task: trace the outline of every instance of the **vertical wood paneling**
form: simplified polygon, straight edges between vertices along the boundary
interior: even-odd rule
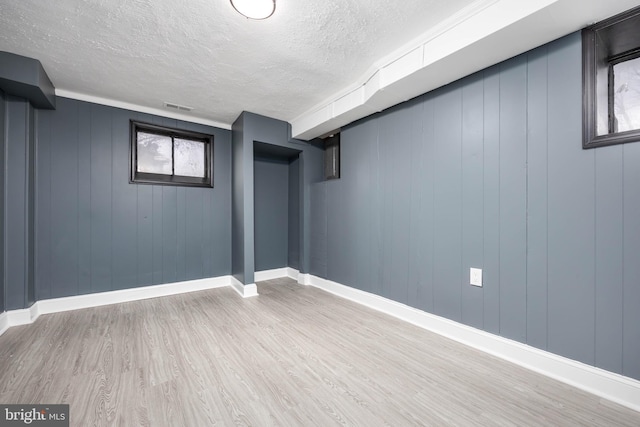
[[[8,95],[5,116],[7,120],[5,132],[5,161],[4,165],[5,191],[6,202],[4,223],[6,224],[4,246],[5,253],[4,264],[5,270],[3,278],[5,287],[5,302],[7,310],[20,309],[26,307],[27,299],[27,260],[25,256],[28,249],[27,232],[27,210],[28,196],[26,167],[28,159],[28,144],[29,112],[30,108],[28,101]]]
[[[419,138],[417,155],[420,165],[420,178],[418,182],[422,183],[418,191],[420,195],[420,213],[419,217],[421,221],[418,231],[420,247],[419,266],[419,283],[417,307],[433,313],[434,305],[434,273],[435,249],[434,238],[435,234],[434,223],[435,203],[434,199],[435,177],[435,140],[434,136],[435,128],[434,118],[435,112],[435,101],[428,99],[423,102],[421,115],[422,133]]]
[[[595,150],[595,239],[596,243],[595,264],[595,366],[615,372],[622,372],[623,322],[623,306],[624,214],[623,146],[602,147]]]
[[[188,229],[191,225],[187,225],[187,206],[186,202],[187,190],[185,187],[176,187],[176,194],[177,203],[176,218],[176,281],[183,281],[186,277],[186,240]],[[195,206],[190,206],[190,210],[197,209],[197,205]]]
[[[288,169],[288,222],[287,226],[288,240],[287,244],[288,248],[287,261],[287,265],[290,267],[300,271],[300,244],[301,232],[300,209],[301,205],[300,196],[300,167],[302,163],[298,157],[289,160]]]
[[[61,98],[56,111],[42,111],[38,114],[36,205],[36,286],[38,299],[105,291],[230,274],[230,161],[229,132],[203,126],[180,123],[182,128],[216,134],[215,157],[217,167],[214,171],[220,184],[219,189],[201,189],[129,184],[129,119],[174,126],[177,121]]]
[[[202,192],[202,201],[203,205],[202,216],[202,250],[199,257],[202,267],[203,277],[213,277],[215,276],[214,272],[213,261],[216,256],[214,252],[215,240],[224,240],[223,236],[218,237],[214,235],[213,221],[215,221],[215,217],[213,210],[213,203],[215,190],[211,191],[206,191]],[[221,258],[224,253],[217,255]],[[230,251],[230,247],[226,248]],[[230,237],[228,241],[230,242]]]
[[[102,292],[111,290],[112,268],[112,165],[113,158],[112,151],[112,133],[111,116],[107,107],[91,105],[91,156],[90,160],[91,164],[91,253],[91,292]],[[57,136],[52,143],[57,147],[58,141]],[[56,121],[61,120],[56,115]]]
[[[382,274],[380,284],[382,296],[391,297],[395,279],[392,274],[392,269],[391,262],[393,247],[393,238],[392,234],[393,228],[393,193],[393,175],[397,170],[392,169],[396,152],[394,133],[390,128],[393,124],[391,116],[392,112],[380,117],[380,121],[378,141],[378,148],[379,156],[378,160],[380,199],[380,203],[378,209],[380,209],[380,255],[379,262]]]
[[[78,206],[78,293],[83,294],[91,292],[91,268],[92,264],[91,251],[91,162],[86,160],[91,158],[91,110],[87,108],[78,108],[78,153],[77,158]]]
[[[162,186],[162,212],[163,210],[162,222],[162,283],[171,283],[177,281],[177,211],[177,188],[173,186]]]
[[[327,249],[327,224],[328,218],[326,196],[326,190],[327,186],[323,183],[312,184],[310,187],[310,221],[311,223],[310,236],[313,243],[310,248],[310,273],[319,277],[328,278],[327,271],[327,262],[328,258]]]
[[[136,185],[135,189],[137,193],[136,201],[137,223],[136,233],[137,243],[137,258],[138,286],[145,286],[160,283],[160,280],[154,282],[154,254],[156,250],[154,244],[154,218],[153,199],[154,186],[148,185]],[[138,113],[132,118],[136,120],[149,123],[153,121],[153,117],[147,114]],[[128,177],[130,172],[128,170]]]
[[[154,251],[153,238],[153,220],[154,216],[153,205],[153,186],[147,185],[136,185],[137,197],[137,250],[138,286],[146,286],[154,283],[153,276],[153,255]]]
[[[547,156],[547,59],[548,51],[546,46],[536,50],[528,55],[527,86],[527,117],[528,125],[527,148],[527,275],[527,343],[537,348],[546,349],[547,345]]]
[[[342,146],[351,149],[349,157],[341,157],[341,160],[348,160],[348,164],[343,163],[343,169],[351,175],[354,182],[355,191],[354,198],[351,202],[354,206],[354,210],[357,217],[354,230],[355,242],[356,276],[358,280],[357,288],[371,292],[372,271],[370,267],[372,263],[372,250],[371,246],[373,225],[371,215],[362,215],[363,210],[368,210],[373,200],[373,195],[376,190],[371,181],[374,156],[376,149],[375,141],[377,136],[374,121],[367,121],[355,133],[354,137],[349,136],[351,129],[344,130],[342,134],[349,143]]]
[[[371,161],[372,169],[370,185],[376,190],[372,195],[369,207],[371,214],[371,255],[372,265],[370,265],[372,272],[371,289],[374,294],[381,295],[383,291],[383,278],[384,266],[383,213],[384,197],[382,193],[382,188],[384,177],[383,172],[384,160],[381,144],[380,132],[381,128],[380,120],[376,120],[372,125],[376,136],[371,141],[372,146],[371,155]]]
[[[462,90],[456,85],[435,98],[435,192],[434,196],[435,216],[435,229],[434,238],[435,246],[434,269],[434,313],[457,321],[461,321],[461,284],[463,279],[462,268],[462,227],[462,167],[461,163],[462,123]]]
[[[6,171],[5,160],[5,153],[6,143],[5,138],[6,124],[5,120],[6,110],[6,102],[4,92],[0,89],[0,243],[0,313],[6,311],[5,300],[5,225],[5,211],[6,207],[5,196],[5,175]]]
[[[36,226],[35,230],[36,252],[36,299],[46,299],[51,298],[51,235],[52,230],[51,223],[51,146],[52,142],[51,131],[51,114],[38,114],[38,137],[36,143],[37,160],[36,169]]]
[[[581,76],[581,51],[575,47],[579,44],[579,33],[555,42],[549,47],[548,66],[548,105],[549,147],[548,178],[548,349],[553,352],[585,363],[594,364],[595,284],[594,258],[595,254],[594,173],[594,150],[581,150],[581,79],[567,76]]]
[[[159,284],[164,283],[163,278],[164,257],[163,230],[163,220],[164,212],[163,191],[164,187],[159,185],[153,185],[152,200],[153,223],[152,228],[153,233],[152,240],[152,248],[151,246],[152,256],[153,274],[152,276],[153,284]]]
[[[341,168],[343,172],[340,179],[336,180],[327,181],[326,186],[327,232],[327,264],[328,274],[337,279],[335,280],[349,280],[357,287],[357,280],[350,277],[350,264],[353,264],[349,256],[352,250],[353,240],[347,241],[341,240],[338,236],[344,235],[352,225],[349,221],[350,219],[347,215],[347,209],[346,202],[353,203],[349,198],[352,194],[349,190],[349,186],[352,176],[347,165],[353,157],[350,155],[352,147],[343,145],[341,147],[341,160],[346,159]]]
[[[411,153],[412,131],[412,123],[416,121],[416,103],[407,103],[397,108],[387,116],[380,129],[380,143],[385,146],[384,166],[388,188],[385,212],[390,220],[384,223],[387,237],[384,256],[387,276],[383,280],[384,295],[394,300],[406,304],[408,292],[409,240],[411,229],[410,215],[411,211],[410,159],[406,153]]]
[[[484,329],[489,332],[500,334],[500,232],[500,160],[500,67],[496,66],[484,71],[484,109],[483,113],[484,125],[483,179],[484,213],[483,260]]]
[[[527,77],[526,56],[522,55],[501,66],[500,77],[500,251],[500,332],[503,336],[521,341],[526,341],[526,246],[527,242],[526,227],[527,137]]]
[[[288,160],[268,157],[255,157],[253,162],[254,166],[254,239],[255,270],[260,271],[287,267],[288,249],[288,189],[289,167]]]
[[[478,74],[462,88],[462,225],[462,275],[461,290],[462,322],[481,329],[483,325],[483,289],[470,285],[468,272],[470,267],[483,268],[483,227],[484,223],[483,164],[483,146],[484,118],[482,113],[484,101],[484,91],[482,75]]]
[[[424,235],[426,231],[423,187],[425,183],[426,155],[426,145],[423,141],[424,102],[420,100],[415,100],[411,110],[409,145],[405,153],[410,153],[409,180],[406,184],[410,188],[409,232],[408,247],[407,304],[416,308],[422,308],[422,289],[424,279],[423,266],[426,261]]]
[[[337,237],[345,234],[347,226],[345,223],[345,206],[342,200],[346,199],[345,191],[342,190],[344,179],[339,180],[334,180],[326,183],[326,205],[327,223],[326,227],[327,245],[327,273],[336,280],[343,280],[347,277],[348,249],[348,243],[343,241]]]
[[[210,245],[211,261],[211,272],[207,277],[214,277],[229,274],[232,262],[231,227],[232,220],[231,171],[232,148],[231,143],[231,132],[216,132],[214,144],[215,155],[214,160],[214,168],[215,188],[208,192],[211,203],[211,215],[206,219],[212,225]]]
[[[184,280],[190,280],[204,277],[202,254],[205,248],[204,239],[204,217],[203,215],[205,194],[210,190],[195,188],[188,188],[185,195],[185,237],[184,241],[185,247],[185,263]]]
[[[112,159],[112,259],[112,289],[126,289],[138,286],[137,231],[137,195],[136,186],[129,183],[129,114],[124,110],[111,109],[107,112],[111,115]]]
[[[51,151],[51,220],[54,225],[51,230],[52,246],[52,266],[50,279],[52,284],[52,297],[59,297],[78,293],[78,258],[79,254],[78,247],[79,236],[78,231],[78,190],[79,186],[78,165],[78,105],[68,101],[62,101],[58,107],[61,119],[53,124],[51,131],[56,137],[56,149]]]
[[[625,144],[623,149],[624,169],[623,183],[624,193],[624,212],[623,233],[624,237],[623,250],[624,279],[623,290],[623,347],[622,374],[640,380],[640,259],[640,201],[640,166],[640,143]]]
[[[330,256],[328,278],[404,303],[405,282],[408,304],[524,343],[635,378],[640,378],[640,285],[640,221],[639,170],[640,144],[585,150],[581,149],[581,36],[576,33],[396,107],[350,125],[343,133],[343,146],[355,145],[343,173],[356,175],[358,181],[329,189],[332,199],[353,205],[344,212],[358,217],[359,222],[329,233],[330,247],[350,247],[351,241],[359,242],[355,250],[342,251],[340,262],[357,265],[357,274],[344,267],[340,277],[335,276]],[[473,288],[467,283],[470,266],[483,267],[483,288]],[[367,238],[362,237],[363,224],[371,224]],[[373,189],[368,200],[362,195],[368,191],[361,182]],[[311,220],[323,224],[320,213]]]

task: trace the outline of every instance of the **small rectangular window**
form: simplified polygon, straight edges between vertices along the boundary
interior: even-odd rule
[[[610,86],[612,105],[613,105],[611,131],[612,133],[631,131],[640,129],[640,55],[631,59],[626,58],[618,62],[613,62],[610,69],[611,77]]]
[[[640,30],[640,6],[587,27],[582,31],[583,53],[583,148],[588,148],[640,141]]]
[[[192,186],[213,187],[211,157],[213,142],[213,137],[209,135],[138,122],[131,121],[131,165],[130,182],[135,183]]]

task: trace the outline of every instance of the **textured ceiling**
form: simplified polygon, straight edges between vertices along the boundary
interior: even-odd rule
[[[0,0],[0,49],[40,60],[60,95],[118,105],[228,128],[243,110],[291,122],[295,136],[310,139],[379,110],[578,29],[589,23],[632,7],[637,0],[452,0],[277,0],[276,14],[264,21],[247,20],[234,10],[228,0],[190,0],[182,3],[174,0]],[[164,108],[164,101],[194,108],[189,113]]]
[[[185,2],[170,0],[18,0],[0,0],[0,49],[40,60],[57,89],[161,109],[165,101],[193,107],[192,115],[229,125],[245,110],[284,120],[290,120],[358,78],[380,58],[472,2],[468,0],[407,0],[397,3],[379,0],[278,0],[275,16],[263,21],[250,21],[235,12],[228,0],[192,0]]]

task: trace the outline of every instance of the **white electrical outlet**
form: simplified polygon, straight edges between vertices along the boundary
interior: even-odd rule
[[[482,287],[482,269],[474,268],[470,268],[470,284],[474,286]]]

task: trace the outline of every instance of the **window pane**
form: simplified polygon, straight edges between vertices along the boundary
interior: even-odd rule
[[[147,133],[138,131],[137,134],[137,172],[172,175],[172,144],[171,137]]]
[[[634,59],[618,63],[613,66],[614,78],[614,111],[616,122],[616,132],[622,132],[632,130],[640,129],[640,57]]]
[[[174,154],[175,160],[174,171],[175,175],[205,178],[205,143],[198,141],[174,138]]]

